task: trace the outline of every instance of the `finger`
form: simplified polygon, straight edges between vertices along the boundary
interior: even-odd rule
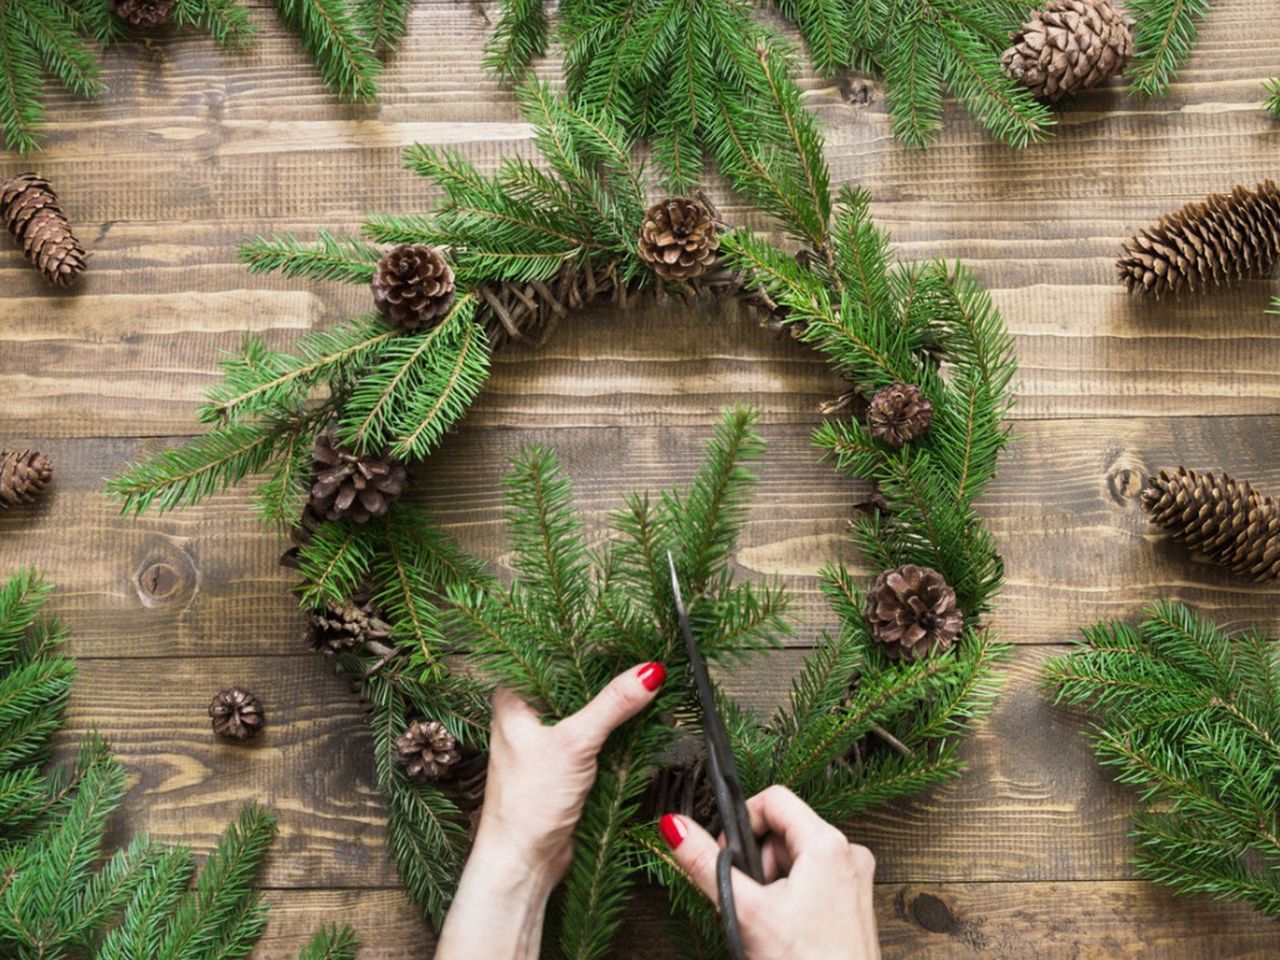
[[[716,871],[718,858],[723,847],[703,828],[689,818],[674,814],[665,814],[659,822],[659,830],[678,864],[698,888],[719,908]],[[759,884],[735,868],[732,874],[733,892],[740,913],[746,903],[755,901],[762,888]]]
[[[493,718],[495,722],[519,720],[530,718],[536,721],[538,717],[537,712],[515,692],[509,688],[499,687],[494,692],[492,702]]]
[[[778,784],[767,788],[747,801],[747,808],[753,832],[759,835],[768,834],[780,837],[792,861],[805,849],[820,848],[828,844],[834,846],[837,841],[847,843],[842,833],[825,821],[789,789]]]
[[[640,665],[617,676],[586,705],[576,713],[556,724],[558,732],[586,752],[595,755],[613,731],[651,703],[665,678],[667,672],[661,663],[651,662]]]
[[[771,883],[790,872],[793,860],[783,840],[775,835],[768,835],[761,844],[761,853],[765,884]]]

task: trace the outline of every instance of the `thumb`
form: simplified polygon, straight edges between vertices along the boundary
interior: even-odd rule
[[[597,753],[612,732],[651,703],[666,677],[665,666],[656,662],[648,662],[615,677],[589,702],[580,710],[557,724],[557,729],[572,742],[580,746],[593,755]]]
[[[668,813],[659,820],[659,831],[670,849],[673,857],[695,885],[718,907],[717,862],[723,848],[705,829],[688,817]],[[732,873],[733,893],[740,912],[745,900],[754,898],[762,888],[759,884],[735,868]]]

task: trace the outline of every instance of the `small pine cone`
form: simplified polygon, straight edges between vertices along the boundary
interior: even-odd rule
[[[208,708],[214,733],[227,739],[245,740],[255,736],[263,726],[265,717],[261,702],[251,692],[239,687],[230,687],[215,694]]]
[[[69,222],[59,207],[56,194],[48,181],[33,173],[23,173],[0,183],[0,215],[23,251],[24,256],[54,285],[66,287],[76,282],[84,271],[86,263],[85,252],[72,231]]]
[[[867,408],[867,423],[872,436],[895,448],[899,448],[929,431],[933,416],[933,403],[913,384],[896,383],[881,389],[874,394]]]
[[[411,778],[421,781],[439,780],[448,775],[461,756],[456,740],[440,722],[417,719],[410,722],[406,730],[396,739],[396,757]]]
[[[437,325],[447,313],[454,299],[455,284],[453,271],[440,251],[426,245],[406,244],[395,247],[384,255],[377,265],[372,282],[372,291],[377,310],[407,333]]]
[[[357,595],[344,604],[338,604],[330,601],[325,609],[313,611],[310,615],[306,639],[313,649],[330,656],[359,649],[371,642],[378,642],[390,636],[391,626],[379,617],[377,610],[366,595]]]
[[[177,4],[177,0],[108,0],[108,5],[114,15],[132,27],[140,29],[152,29],[165,22]]]
[[[919,660],[934,652],[940,653],[949,649],[963,628],[963,614],[958,608],[955,593],[940,573],[928,567],[907,565],[880,573],[868,593],[867,622],[871,635],[880,642],[891,659]]]
[[[331,521],[348,515],[358,523],[364,523],[371,517],[385,514],[390,505],[404,490],[407,477],[405,467],[397,460],[389,456],[362,456],[339,447],[333,432],[325,431],[317,437],[313,455],[318,475],[311,489],[309,507]]]
[[[0,450],[0,509],[34,502],[52,478],[53,464],[48,456],[30,449],[20,451]]]
[[[1212,561],[1256,581],[1280,578],[1280,506],[1272,498],[1258,494],[1249,483],[1236,481],[1224,474],[1220,476],[1179,467],[1173,471],[1164,470],[1146,482],[1141,501],[1152,522],[1162,527],[1192,550]]]
[[[1238,185],[1231,194],[1214,194],[1202,202],[1191,203],[1142,230],[1125,243],[1117,264],[1120,281],[1132,293],[1149,294],[1159,298],[1168,293],[1199,292],[1230,282],[1268,275],[1280,259],[1280,188],[1269,179],[1252,191]]]
[[[666,280],[682,281],[699,277],[715,259],[719,244],[715,215],[702,200],[692,198],[674,197],[656,202],[648,208],[638,241],[639,258],[649,264],[659,277]]]
[[[1132,22],[1122,7],[1111,0],[1048,0],[1047,4],[1010,36],[1012,44],[1001,56],[1006,73],[1029,88],[1036,97],[1052,101],[1087,90],[1120,73],[1134,54]]]

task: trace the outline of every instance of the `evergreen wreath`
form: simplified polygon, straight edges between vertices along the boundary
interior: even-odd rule
[[[24,152],[36,149],[44,112],[42,85],[47,76],[55,79],[77,96],[95,99],[106,90],[91,43],[106,45],[151,34],[161,23],[203,30],[227,48],[244,49],[256,33],[246,8],[235,0],[0,0],[0,124],[7,148]],[[381,52],[392,50],[404,36],[411,0],[274,0],[283,22],[296,33],[329,88],[345,99],[364,102],[376,99]],[[151,17],[129,23],[130,4]]]
[[[1099,762],[1113,770],[1118,781],[1139,789],[1140,805],[1131,833],[1137,844],[1136,868],[1142,877],[1180,892],[1246,902],[1266,916],[1280,918],[1280,645],[1253,629],[1233,637],[1183,605],[1160,602],[1137,628],[1118,622],[1100,624],[1084,631],[1084,643],[1074,653],[1048,663],[1045,680],[1058,701],[1084,708],[1093,720],[1089,738]]]
[[[831,418],[815,433],[816,444],[841,470],[877,485],[878,493],[852,526],[854,544],[881,575],[868,591],[839,563],[822,575],[838,623],[807,661],[787,707],[766,723],[725,702],[748,785],[785,782],[836,821],[956,776],[958,735],[989,708],[997,688],[994,666],[1006,651],[983,622],[1004,574],[994,543],[973,508],[1006,444],[1015,365],[1010,337],[985,291],[958,264],[893,264],[888,237],[869,220],[867,195],[845,187],[832,199],[820,138],[788,86],[774,85],[774,109],[794,134],[789,152],[737,155],[727,167],[736,189],[776,218],[799,247],[795,253],[721,222],[706,197],[671,197],[649,204],[631,139],[612,117],[576,107],[534,82],[519,93],[545,167],[510,157],[490,176],[453,151],[413,147],[407,162],[445,192],[432,216],[377,215],[365,221],[365,238],[258,238],[242,248],[250,270],[371,285],[376,311],[307,335],[287,354],[248,339],[200,411],[204,435],[125,470],[108,485],[128,513],[188,506],[256,473],[262,516],[293,531],[309,641],[359,681],[371,703],[377,779],[389,802],[389,844],[410,893],[436,923],[443,917],[466,854],[468,817],[482,797],[489,683],[513,684],[553,717],[572,711],[620,664],[660,658],[673,673],[656,711],[612,740],[578,835],[577,853],[550,936],[565,956],[604,956],[637,868],[668,885],[701,944],[719,935],[711,912],[677,871],[640,814],[666,802],[705,816],[700,767],[667,751],[674,737],[697,737],[697,704],[686,686],[665,573],[665,551],[673,551],[707,656],[722,660],[776,645],[788,628],[786,594],[778,585],[735,582],[730,563],[761,445],[746,409],[726,413],[688,490],[628,499],[606,547],[590,551],[564,475],[550,450],[525,450],[506,483],[516,583],[502,585],[405,497],[406,465],[425,458],[466,411],[485,382],[490,350],[505,341],[543,336],[557,319],[593,302],[627,303],[657,288],[678,296],[740,299],[821,352],[852,385],[845,409],[866,405],[868,416]],[[458,656],[481,669],[456,670]]]
[[[51,588],[29,570],[0,583],[0,954],[11,960],[243,960],[256,944],[266,924],[266,909],[252,885],[262,859],[275,834],[275,817],[259,807],[247,807],[209,856],[192,888],[195,864],[189,849],[159,845],[143,835],[104,860],[104,824],[125,795],[125,770],[96,733],[83,738],[74,761],[46,773],[53,734],[62,726],[64,710],[75,672],[74,663],[59,653],[66,631],[40,613]],[[355,960],[358,944],[349,928],[322,930],[299,955],[299,960]]]

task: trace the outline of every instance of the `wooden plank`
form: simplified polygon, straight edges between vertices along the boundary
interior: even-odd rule
[[[1280,633],[1277,587],[1251,584],[1191,558],[1151,528],[1136,501],[1144,475],[1166,465],[1223,468],[1267,491],[1280,491],[1280,464],[1259,438],[1280,429],[1274,418],[1199,418],[1192,420],[1028,422],[981,507],[1006,559],[1007,583],[992,622],[1014,643],[1061,643],[1074,637],[1079,627],[1106,618],[1131,618],[1156,597],[1181,598],[1232,627],[1252,623]],[[247,489],[163,517],[121,518],[102,492],[100,479],[159,446],[157,441],[63,441],[11,435],[7,442],[45,449],[55,458],[56,482],[38,509],[0,512],[0,571],[34,563],[61,587],[53,605],[71,626],[78,656],[112,657],[204,655],[214,645],[228,653],[261,655],[298,652],[300,621],[287,591],[295,575],[276,564],[287,539],[258,525]],[[712,426],[709,412],[699,425],[592,429],[460,430],[418,474],[414,496],[475,554],[502,565],[506,542],[499,511],[506,460],[527,442],[557,447],[592,529],[598,532],[629,489],[657,490],[687,482]],[[865,489],[818,462],[805,426],[777,424],[763,429],[769,445],[738,560],[744,576],[780,575],[796,595],[797,643],[810,643],[831,621],[817,589],[821,564],[838,557],[859,563],[845,537],[845,523]]]

